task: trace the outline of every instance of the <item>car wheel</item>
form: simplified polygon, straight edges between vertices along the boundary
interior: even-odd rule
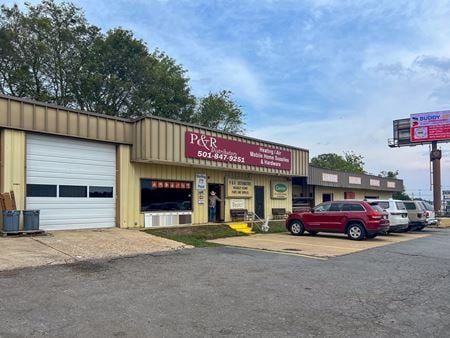
[[[378,234],[372,234],[370,235],[368,234],[367,233],[366,238],[371,239],[376,238]]]
[[[347,231],[348,237],[352,240],[362,240],[366,237],[365,230],[362,225],[355,223],[351,223],[353,224],[350,224]]]
[[[313,236],[318,234],[318,231],[316,231],[308,230],[308,233]]]
[[[419,227],[415,230],[418,231],[422,231],[424,228],[424,226],[420,226],[422,227]]]
[[[298,220],[293,220],[289,225],[289,231],[290,231],[292,235],[297,235],[295,236],[302,235],[304,232],[304,226],[302,222]]]

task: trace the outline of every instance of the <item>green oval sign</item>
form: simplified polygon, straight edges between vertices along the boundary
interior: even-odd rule
[[[279,183],[280,184],[276,184],[274,188],[276,192],[282,193],[287,191],[287,186],[283,184]]]

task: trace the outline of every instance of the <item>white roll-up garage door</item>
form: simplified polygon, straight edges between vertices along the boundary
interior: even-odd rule
[[[116,158],[115,145],[105,143],[36,134],[27,134],[27,187],[26,210],[36,209],[40,210],[40,220],[41,228],[47,230],[94,228],[115,227],[115,192]]]

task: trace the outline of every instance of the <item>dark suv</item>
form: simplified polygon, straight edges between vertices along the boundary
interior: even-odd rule
[[[371,205],[365,201],[333,201],[323,203],[317,206],[310,211],[304,212],[292,213],[286,221],[286,228],[294,235],[302,235],[305,230],[312,235],[323,232],[346,233],[351,240],[361,240],[367,238],[375,238],[378,234],[387,232],[389,228],[389,222],[387,214],[377,205]]]

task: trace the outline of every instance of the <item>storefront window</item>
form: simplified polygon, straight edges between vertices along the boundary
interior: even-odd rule
[[[188,211],[192,210],[192,182],[178,181],[171,181],[147,179],[141,179],[141,211],[145,212],[148,211]]]
[[[356,192],[344,192],[344,199],[355,199],[356,194],[354,193]]]

